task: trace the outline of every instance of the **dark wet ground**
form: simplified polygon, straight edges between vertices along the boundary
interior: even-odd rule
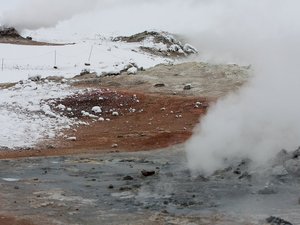
[[[17,216],[24,216],[28,218],[38,217],[50,224],[86,224],[90,225],[107,224],[237,224],[262,224],[261,221],[271,215],[278,216],[288,220],[294,224],[300,224],[299,198],[300,194],[300,183],[298,178],[288,176],[272,177],[252,174],[248,176],[244,167],[240,165],[218,173],[208,178],[200,177],[192,177],[186,166],[184,153],[180,145],[169,150],[150,152],[75,156],[5,160],[0,160],[0,212],[10,212]],[[238,166],[240,171],[235,171]],[[150,172],[156,172],[153,176]],[[268,184],[268,188],[264,188]]]

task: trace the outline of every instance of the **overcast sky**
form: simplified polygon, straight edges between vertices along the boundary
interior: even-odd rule
[[[8,1],[4,0],[0,0],[1,4],[0,5],[1,6],[0,9],[2,11],[7,9],[12,8],[18,4],[18,3],[22,1],[23,0],[12,0]]]

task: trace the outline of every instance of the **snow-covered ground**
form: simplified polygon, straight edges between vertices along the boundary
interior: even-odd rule
[[[65,97],[73,93],[75,91],[70,89],[68,85],[63,84],[51,83],[36,84],[35,82],[25,81],[15,85],[14,87],[0,91],[0,122],[1,126],[0,133],[0,146],[8,148],[16,148],[31,147],[43,139],[52,138],[56,136],[63,129],[68,128],[76,122],[51,111],[50,106],[43,99],[61,98]]]
[[[41,46],[31,45],[0,44],[0,83],[20,82],[15,86],[8,89],[0,89],[0,122],[1,126],[0,135],[0,147],[14,148],[31,147],[44,139],[53,138],[60,133],[62,129],[68,128],[78,122],[66,118],[61,115],[51,111],[49,104],[46,100],[53,98],[63,98],[77,91],[64,84],[46,83],[36,83],[28,80],[28,78],[38,76],[44,78],[51,76],[58,76],[69,78],[76,76],[86,69],[99,75],[110,73],[115,74],[129,68],[128,74],[135,74],[138,69],[142,68],[146,69],[162,63],[174,63],[176,60],[165,57],[151,54],[141,50],[141,47],[149,48],[153,48],[159,52],[160,50],[165,51],[169,49],[164,43],[155,43],[153,39],[147,39],[138,43],[130,43],[118,41],[112,41],[111,36],[132,35],[136,31],[121,32],[109,32],[101,26],[93,25],[92,29],[80,16],[79,20],[75,18],[51,28],[42,28],[34,31],[26,30],[22,30],[22,36],[32,36],[34,40],[52,43],[73,43],[75,44]],[[92,13],[93,20],[98,17]],[[110,21],[98,20],[102,23]],[[88,21],[91,21],[89,16],[87,15]],[[136,67],[128,67],[128,65],[133,65]],[[107,24],[106,28],[111,28]]]
[[[4,44],[0,44],[0,59],[3,60],[3,67],[0,68],[0,83],[11,82],[16,82],[20,80],[26,79],[31,76],[41,75],[42,77],[53,76],[61,76],[69,78],[79,74],[84,69],[86,69],[85,63],[88,63],[92,66],[88,67],[91,71],[95,71],[99,75],[104,72],[117,72],[121,70],[130,63],[135,63],[138,67],[149,68],[161,63],[166,63],[170,62],[170,59],[150,55],[139,50],[139,47],[144,43],[135,43],[113,42],[109,38],[99,37],[98,39],[81,41],[73,45],[55,46],[31,46]],[[58,69],[54,69],[54,65],[58,67]],[[92,54],[89,61],[90,52]]]
[[[74,93],[79,90],[72,89],[66,84],[53,83],[49,82],[37,83],[28,80],[29,77],[40,76],[40,77],[57,76],[69,78],[79,74],[83,70],[88,69],[95,72],[99,75],[103,73],[117,73],[125,68],[130,64],[134,64],[138,67],[148,68],[163,63],[169,63],[174,61],[170,59],[149,54],[140,50],[140,46],[153,47],[157,47],[157,44],[151,42],[151,40],[145,42],[137,43],[113,42],[110,37],[95,36],[91,39],[82,39],[78,37],[75,44],[56,46],[35,46],[4,44],[0,44],[0,83],[18,82],[16,85],[8,89],[0,89],[0,147],[14,149],[32,147],[45,139],[53,138],[60,134],[63,129],[68,129],[73,125],[80,122],[65,117],[51,110],[48,99],[57,98],[63,98]],[[137,68],[132,68],[128,73],[134,74]],[[58,41],[50,38],[46,41],[53,42]],[[91,66],[85,66],[87,62]],[[166,48],[161,44],[161,48]],[[53,68],[57,65],[57,69]]]

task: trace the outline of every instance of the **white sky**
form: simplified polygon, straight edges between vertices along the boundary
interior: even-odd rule
[[[23,0],[8,0],[10,1],[4,0],[0,0],[0,12],[1,12],[8,9],[15,7],[16,5],[22,1]]]

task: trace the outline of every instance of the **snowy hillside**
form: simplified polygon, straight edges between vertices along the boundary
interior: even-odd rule
[[[99,76],[106,74],[118,74],[122,71],[127,71],[128,74],[134,74],[141,69],[146,69],[162,63],[173,63],[181,57],[196,53],[190,45],[184,45],[169,34],[161,34],[153,32],[157,37],[152,37],[146,32],[146,36],[143,40],[133,41],[114,40],[109,37],[96,36],[91,39],[82,40],[78,38],[75,44],[65,44],[65,45],[30,43],[31,40],[24,45],[2,43],[0,46],[0,57],[1,61],[0,76],[0,83],[18,82],[16,85],[8,89],[0,89],[0,120],[3,129],[0,132],[0,147],[13,149],[18,148],[31,147],[45,139],[50,139],[56,137],[64,129],[70,129],[72,125],[80,124],[80,120],[69,119],[52,110],[50,105],[47,99],[52,99],[63,98],[76,92],[74,88],[71,90],[64,82],[60,83],[52,83],[47,80],[43,80],[43,82],[33,82],[35,76],[38,81],[42,78],[53,76],[57,76],[67,78],[71,78],[87,70],[95,73]],[[12,39],[12,42],[18,43],[18,40]],[[47,41],[55,42],[54,39]]]
[[[73,45],[53,46],[28,46],[18,45],[0,44],[0,58],[3,59],[3,66],[0,72],[0,82],[15,82],[33,76],[40,75],[44,77],[49,76],[57,76],[72,77],[78,74],[84,69],[86,69],[85,63],[89,63],[91,65],[89,69],[100,74],[104,72],[108,73],[121,71],[130,63],[134,63],[140,67],[148,68],[161,63],[167,63],[171,60],[160,57],[154,57],[138,50],[140,43],[133,43],[113,42],[105,38],[100,38],[97,40],[92,40],[82,41]],[[58,67],[58,69],[53,69],[54,65]],[[89,58],[90,52],[91,54],[90,61]]]

